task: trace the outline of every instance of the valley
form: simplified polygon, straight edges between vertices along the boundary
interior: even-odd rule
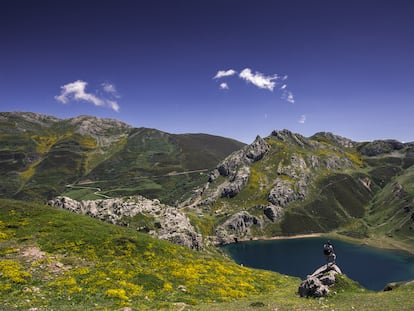
[[[329,133],[320,133],[307,137],[285,130],[275,130],[266,137],[258,137],[250,146],[232,139],[204,134],[171,134],[148,128],[134,128],[116,120],[82,116],[70,120],[32,113],[13,113],[1,112],[0,117],[0,209],[1,297],[9,308],[70,309],[77,305],[82,309],[122,308],[184,310],[202,310],[211,306],[231,310],[237,309],[256,310],[255,303],[264,310],[318,309],[321,303],[339,310],[349,310],[358,300],[357,309],[372,308],[379,310],[404,310],[414,306],[402,299],[414,291],[413,285],[407,285],[387,293],[372,293],[344,278],[335,295],[322,300],[299,299],[295,293],[300,279],[271,272],[241,267],[226,257],[216,246],[246,240],[291,238],[305,236],[319,236],[386,248],[403,249],[414,254],[414,143],[402,143],[391,139],[368,142],[357,142]],[[27,257],[33,249],[43,255]]]

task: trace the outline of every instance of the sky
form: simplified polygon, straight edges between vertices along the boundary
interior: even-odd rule
[[[62,0],[58,1],[32,0],[1,0],[0,5],[0,111],[29,111],[66,118],[84,115],[118,119],[135,127],[155,128],[170,133],[204,133],[232,138],[250,144],[257,136],[266,137],[274,130],[286,129],[308,137],[318,132],[329,132],[358,141],[371,141],[377,139],[395,139],[405,142],[414,141],[414,1],[406,0],[200,0]]]

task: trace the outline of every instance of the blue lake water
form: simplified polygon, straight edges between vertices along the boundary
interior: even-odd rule
[[[237,263],[250,267],[275,271],[284,274],[304,278],[326,263],[322,248],[327,239],[317,238],[305,238],[301,239],[274,240],[262,241],[249,241],[230,244],[222,247]],[[405,281],[414,279],[414,256],[404,252],[393,251],[369,247],[364,245],[353,244],[336,240],[331,240],[337,256],[336,262],[344,274],[356,281],[366,288],[372,290],[382,290],[387,283],[398,281]]]

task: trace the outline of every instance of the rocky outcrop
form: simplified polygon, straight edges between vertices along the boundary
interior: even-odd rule
[[[402,143],[396,140],[390,140],[392,139],[388,140],[377,140],[363,144],[358,148],[358,150],[362,155],[369,156],[376,156],[382,154],[389,153],[394,151],[398,151],[404,148],[404,143]]]
[[[276,130],[272,131],[271,136],[273,136],[282,141],[286,143],[293,143],[299,145],[300,147],[304,147],[305,145],[309,145],[309,141],[303,136],[299,134],[294,133],[286,129],[282,130]]]
[[[270,220],[273,222],[278,221],[282,217],[284,213],[282,207],[273,205],[268,206],[264,207],[263,211],[265,216]]]
[[[83,135],[88,135],[94,138],[100,147],[107,147],[117,142],[122,138],[127,136],[132,127],[122,122],[115,119],[107,118],[100,118],[89,116],[79,116],[74,118],[68,119],[69,124],[75,126],[77,132]]]
[[[332,134],[334,133],[326,132],[319,132],[314,134],[311,138],[311,139],[319,141],[325,141],[329,142],[344,148],[351,148],[356,147],[357,143],[347,138],[337,135]]]
[[[261,225],[261,221],[257,217],[250,215],[247,211],[242,211],[233,215],[221,225],[216,229],[216,234],[219,244],[225,244],[230,243],[236,241],[240,238],[250,237],[250,227],[254,225]]]
[[[311,171],[303,158],[297,154],[293,154],[290,159],[289,165],[279,162],[277,170],[279,177],[275,180],[273,188],[269,191],[268,200],[272,204],[284,207],[290,202],[298,200],[302,200],[306,197],[307,193],[308,182],[311,177]]]
[[[250,168],[247,166],[242,166],[232,177],[229,182],[222,184],[221,189],[221,197],[225,197],[230,198],[236,196],[246,185],[248,181],[248,179],[250,175]]]
[[[263,158],[270,149],[270,146],[258,135],[254,142],[231,154],[228,157],[218,164],[216,168],[210,172],[208,183],[201,189],[197,190],[192,198],[188,201],[186,201],[184,205],[190,205],[194,202],[198,200],[200,205],[207,205],[212,204],[220,197],[225,197],[230,198],[236,196],[246,185],[249,179],[251,171],[250,168],[251,164]],[[221,183],[214,187],[209,186],[221,176],[227,178]],[[201,195],[204,199],[199,199]]]
[[[202,237],[197,233],[187,217],[181,211],[176,208],[162,204],[157,200],[150,200],[140,196],[129,197],[125,199],[119,198],[96,200],[77,201],[67,197],[60,196],[48,202],[49,205],[71,211],[76,213],[90,216],[113,224],[124,225],[128,225],[128,219],[140,214],[152,217],[157,226],[154,226],[148,233],[155,237],[173,242],[187,247],[193,249],[202,249]],[[143,228],[136,228],[140,230]]]
[[[239,169],[243,167],[248,166],[253,163],[263,158],[263,157],[270,149],[270,147],[259,135],[252,144],[248,145],[241,149],[235,152],[230,155],[218,165],[216,169],[219,174],[213,172],[210,177],[210,181],[214,181],[214,177],[223,176],[232,176],[236,175]]]
[[[268,201],[273,204],[278,206],[285,207],[288,203],[296,200],[300,197],[304,197],[304,195],[300,195],[297,193],[292,189],[292,185],[289,181],[280,179],[278,178],[275,185],[271,190],[268,197]]]
[[[342,274],[340,269],[337,265],[333,264],[331,265],[325,265],[317,269],[312,275],[308,275],[306,279],[302,281],[299,287],[298,292],[301,297],[321,297],[329,295],[329,288],[336,283],[336,274]]]

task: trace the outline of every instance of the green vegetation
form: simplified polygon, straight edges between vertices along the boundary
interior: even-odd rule
[[[314,299],[298,298],[296,291],[301,280],[271,272],[247,268],[236,264],[214,251],[196,252],[149,236],[130,229],[111,225],[83,216],[41,205],[17,201],[0,200],[0,298],[4,309],[70,310],[117,310],[128,306],[134,310],[308,310],[319,310],[327,308],[338,310],[408,310],[414,307],[414,301],[406,298],[414,294],[414,286],[401,286],[389,292],[375,293],[364,290],[357,284],[344,276],[340,278],[328,298]],[[135,220],[137,224],[148,224],[149,220],[144,217]]]
[[[104,195],[112,197],[141,194],[149,198],[156,198],[165,203],[173,204],[187,199],[193,189],[197,188],[207,181],[209,171],[230,153],[241,148],[244,144],[235,140],[204,134],[189,134],[175,135],[162,132],[154,129],[140,128],[135,129],[114,120],[98,119],[91,117],[81,117],[63,120],[31,113],[0,113],[2,118],[0,122],[0,171],[3,177],[0,181],[0,198],[10,198],[42,202],[62,194],[78,199],[87,199],[100,198]],[[86,184],[90,186],[90,190],[86,191]],[[100,193],[96,195],[97,187]]]
[[[300,299],[296,293],[300,280],[272,272],[250,269],[237,265],[214,248],[198,252],[152,238],[144,233],[158,227],[153,217],[143,214],[121,221],[130,228],[109,225],[90,218],[30,202],[41,202],[62,194],[78,200],[135,195],[140,194],[170,204],[182,202],[207,182],[210,170],[232,152],[241,148],[243,144],[230,139],[201,134],[173,135],[146,128],[134,129],[111,120],[98,120],[88,117],[66,120],[33,114],[0,113],[2,117],[0,125],[0,257],[0,298],[5,309],[72,310],[115,310],[130,307],[135,310],[408,310],[414,309],[414,302],[406,298],[414,294],[414,285],[401,286],[390,292],[378,293],[368,292],[346,277],[340,277],[330,297],[318,299]],[[238,211],[246,211],[262,220],[261,225],[250,227],[251,236],[293,235],[303,233],[326,232],[338,238],[362,242],[381,247],[399,248],[414,252],[414,147],[392,141],[380,141],[352,145],[329,133],[319,133],[310,139],[285,131],[265,138],[271,149],[264,157],[250,165],[250,176],[244,189],[232,198],[218,198],[213,205],[184,208],[194,228],[205,237],[214,234],[217,227]],[[285,204],[283,218],[272,222],[263,215],[263,207],[269,204],[269,193],[277,183],[284,183],[298,196]],[[219,176],[204,194],[214,193],[220,185],[229,181],[227,176]],[[94,122],[100,126],[88,128]],[[23,201],[4,200],[8,198],[19,199]]]
[[[285,277],[275,273],[250,269],[238,265],[214,252],[199,253],[149,236],[130,229],[111,225],[83,216],[45,206],[16,201],[0,201],[0,222],[2,230],[0,246],[2,257],[0,263],[0,298],[5,307],[26,308],[33,307],[64,310],[78,307],[81,310],[87,309],[120,308],[124,306],[147,310],[170,308],[176,302],[182,302],[190,305],[215,301],[227,301],[256,294],[270,292],[283,287],[286,281],[297,283],[298,279]],[[142,218],[135,221],[141,225],[149,220]]]

